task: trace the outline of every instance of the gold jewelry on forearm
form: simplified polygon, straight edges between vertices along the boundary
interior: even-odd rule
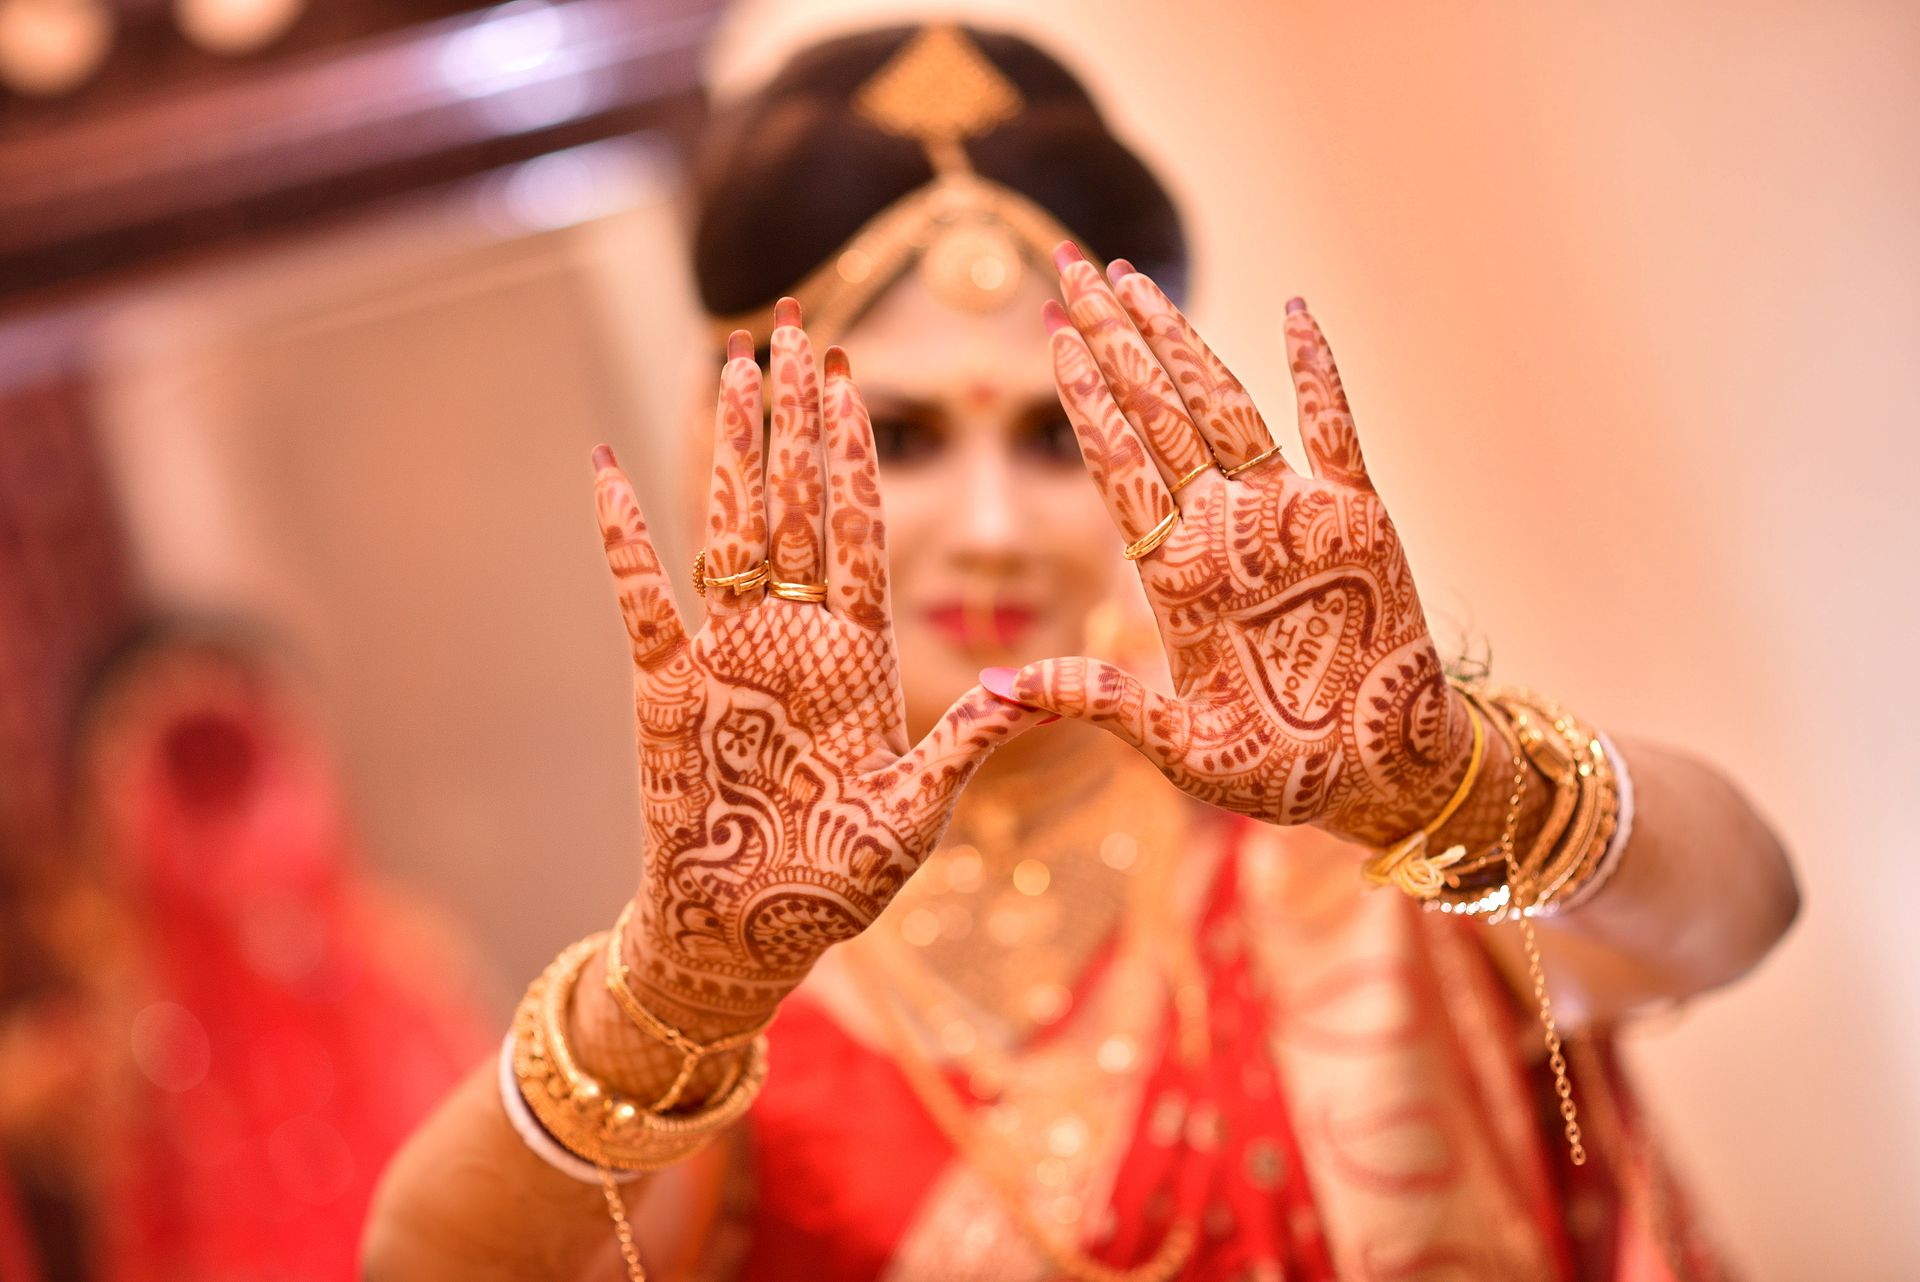
[[[1543,967],[1532,918],[1524,910],[1515,917],[1520,930],[1550,1065],[1553,1074],[1571,1162],[1576,1166],[1584,1165],[1586,1158],[1561,1041],[1545,984]],[[1507,867],[1510,885],[1516,895],[1522,892],[1523,874],[1515,854],[1515,842],[1531,764],[1524,755],[1516,754],[1514,778],[1500,840],[1500,849]]]
[[[1168,490],[1172,494],[1176,494],[1217,465],[1217,459],[1210,454],[1208,459],[1171,483]]]
[[[704,548],[696,554],[693,571],[693,585],[697,594],[703,596],[712,588],[741,593],[760,587],[771,577],[770,562],[764,559],[747,570],[724,576],[712,576],[705,573],[706,552]]]
[[[1447,883],[1447,869],[1467,855],[1466,846],[1457,844],[1434,856],[1427,853],[1430,840],[1463,804],[1478,779],[1485,752],[1485,725],[1478,709],[1471,701],[1466,705],[1472,732],[1472,745],[1466,771],[1457,787],[1437,815],[1422,828],[1376,852],[1362,866],[1363,877],[1376,884],[1394,884],[1413,897],[1424,900],[1437,896]]]
[[[1130,561],[1137,561],[1161,546],[1181,519],[1181,511],[1176,507],[1147,533],[1123,549],[1123,556]]]
[[[1241,474],[1267,461],[1280,453],[1281,447],[1276,443],[1267,450],[1244,462],[1229,468],[1222,467],[1223,475],[1228,479],[1235,479]]]
[[[658,1170],[683,1160],[744,1115],[766,1079],[766,1046],[764,1037],[753,1038],[745,1064],[723,1091],[698,1112],[681,1115],[658,1114],[610,1089],[582,1069],[573,1056],[566,1034],[567,1009],[578,977],[588,961],[608,943],[609,932],[599,933],[570,946],[530,985],[514,1015],[514,1071],[523,1097],[539,1123],[556,1141],[582,1159],[614,1171]]]
[[[682,1055],[682,1064],[676,1077],[664,1093],[648,1106],[650,1112],[663,1113],[675,1106],[699,1065],[706,1057],[749,1047],[766,1029],[772,1017],[749,1029],[706,1043],[699,1043],[653,1014],[634,993],[629,982],[629,969],[624,960],[624,937],[634,908],[631,900],[619,915],[606,943],[605,978],[607,989],[624,1014],[642,1031],[667,1044]]]
[[[771,595],[779,599],[809,604],[820,604],[826,600],[828,588],[826,583],[807,583],[772,580],[768,590]]]
[[[1516,687],[1501,687],[1490,692],[1490,698],[1512,718],[1516,733],[1532,761],[1556,781],[1556,815],[1571,796],[1571,812],[1560,826],[1544,828],[1529,857],[1533,889],[1522,909],[1528,916],[1552,916],[1594,876],[1618,821],[1619,795],[1614,765],[1595,730],[1556,702],[1535,692]],[[1549,771],[1549,764],[1560,766],[1557,774]]]

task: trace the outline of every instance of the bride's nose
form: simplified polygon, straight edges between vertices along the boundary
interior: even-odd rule
[[[1004,442],[990,439],[976,439],[968,442],[958,458],[960,471],[949,499],[956,553],[970,559],[1002,560],[1017,554],[1020,524],[1015,460]]]

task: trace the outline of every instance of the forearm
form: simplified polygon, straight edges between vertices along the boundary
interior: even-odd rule
[[[386,1172],[370,1219],[364,1250],[365,1276],[372,1282],[394,1279],[482,1279],[625,1278],[603,1187],[553,1169],[515,1132],[503,1105],[498,1059],[491,1059],[474,1072],[405,1147]],[[674,1085],[684,1059],[676,1050],[634,1027],[609,994],[604,954],[595,954],[581,971],[567,1007],[567,1040],[581,1067],[611,1092],[643,1103],[657,1100]],[[690,1246],[700,1230],[674,1209],[688,1186],[716,1175],[726,1160],[718,1143],[674,1166],[618,1186],[644,1260],[673,1258]],[[676,1112],[699,1111],[731,1079],[742,1051],[703,1058],[673,1105]],[[698,1024],[682,1009],[669,1007],[654,1012],[705,1039],[721,1031]]]
[[[1755,965],[1782,935],[1797,911],[1798,893],[1782,846],[1742,795],[1720,773],[1691,757],[1646,740],[1615,736],[1613,743],[1631,775],[1635,801],[1631,833],[1612,876],[1587,899],[1566,911],[1536,920],[1550,991],[1564,1023],[1608,1022],[1649,1006],[1680,1000],[1734,980]],[[1512,754],[1500,736],[1488,735],[1487,761],[1461,815],[1436,836],[1436,847],[1458,840],[1477,850],[1497,842],[1514,778]],[[1536,770],[1531,775],[1514,844],[1527,851],[1546,820],[1552,783]],[[1488,945],[1523,994],[1531,992],[1519,932],[1508,924],[1488,926]]]
[[[376,1193],[362,1248],[363,1278],[371,1282],[526,1282],[622,1277],[603,1193],[597,1185],[577,1181],[547,1166],[513,1131],[500,1101],[496,1061],[491,1058],[474,1070],[391,1162]],[[630,1206],[637,1205],[663,1177],[646,1177],[622,1188]]]

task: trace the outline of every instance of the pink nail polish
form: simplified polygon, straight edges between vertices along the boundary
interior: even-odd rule
[[[1018,704],[1013,692],[1018,670],[1008,667],[996,666],[982,669],[979,674],[980,685],[998,698]]]
[[[1016,698],[1014,693],[1018,672],[1013,668],[997,666],[982,669],[979,674],[980,685],[996,698],[1028,711],[1044,711]],[[1046,724],[1059,719],[1058,713],[1036,724]]]
[[[850,363],[844,349],[837,345],[828,346],[823,358],[824,373],[828,378],[850,378]]]
[[[798,301],[791,297],[783,297],[776,303],[774,311],[774,320],[776,327],[788,326],[799,327],[803,324],[801,307]]]
[[[1291,314],[1305,311],[1307,306],[1304,298],[1296,296],[1287,301],[1284,312]]]
[[[1137,273],[1137,268],[1128,260],[1124,258],[1116,258],[1109,263],[1107,271],[1109,279],[1116,284],[1126,276]]]
[[[753,340],[749,331],[742,329],[736,329],[729,336],[727,344],[727,358],[730,360],[753,357]]]
[[[1082,253],[1071,240],[1063,241],[1054,249],[1052,258],[1057,270],[1063,273],[1074,263],[1085,261]]]
[[[1071,324],[1063,306],[1056,300],[1048,299],[1042,305],[1041,316],[1049,335],[1057,332]]]
[[[613,452],[607,444],[599,444],[593,450],[591,460],[595,471],[618,466]]]

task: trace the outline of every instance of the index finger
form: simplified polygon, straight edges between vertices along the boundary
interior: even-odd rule
[[[594,449],[596,511],[608,564],[614,578],[622,616],[630,638],[635,664],[646,670],[663,662],[687,639],[667,577],[652,542],[633,487],[617,463],[610,448],[603,444]]]

